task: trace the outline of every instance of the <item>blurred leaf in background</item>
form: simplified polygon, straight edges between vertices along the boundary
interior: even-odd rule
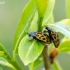
[[[12,46],[15,32],[16,30],[17,24],[18,22],[24,7],[29,0],[24,0],[26,1],[22,0],[17,0],[19,1],[15,0],[10,0],[12,1],[8,0],[0,0],[0,2],[4,1],[6,3],[2,4],[4,5],[0,4],[0,43],[2,43],[9,52],[11,55],[12,57],[12,53],[11,49],[12,51]],[[55,21],[59,21],[65,18],[65,2],[64,1],[66,0],[56,0],[54,11],[54,19]],[[70,62],[69,58],[70,60],[70,55],[68,54],[63,53],[59,53],[58,57],[56,58],[59,62],[63,69],[64,70],[69,70],[70,68]],[[4,70],[2,69],[7,70],[12,70],[6,67],[2,68],[2,66],[0,66],[0,70]],[[19,62],[20,62],[22,67],[24,67],[22,63],[19,59],[18,57]],[[26,67],[25,67],[25,70],[29,69]]]

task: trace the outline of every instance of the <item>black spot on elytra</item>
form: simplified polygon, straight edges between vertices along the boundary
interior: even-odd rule
[[[48,39],[47,42],[49,42]]]
[[[59,42],[59,39],[56,40]]]
[[[45,37],[43,36],[42,36],[40,37]]]
[[[41,38],[44,40],[45,40],[45,38]]]
[[[47,36],[45,33],[44,36]]]
[[[54,39],[56,39],[56,36],[54,36]]]

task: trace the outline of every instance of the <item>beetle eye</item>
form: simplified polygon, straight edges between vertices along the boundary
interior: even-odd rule
[[[31,36],[30,33],[29,36]]]

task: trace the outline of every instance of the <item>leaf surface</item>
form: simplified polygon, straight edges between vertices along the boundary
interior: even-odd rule
[[[29,39],[27,35],[22,39],[22,40],[19,45],[18,53],[20,58],[24,64],[24,65],[28,65],[29,63],[33,62],[38,58],[42,51],[44,47],[45,46],[41,43],[36,41],[37,40],[33,41],[29,41]]]
[[[15,52],[17,48],[19,44],[19,43],[23,37],[27,34],[30,24],[31,21],[33,17],[36,10],[36,4],[35,0],[30,0],[28,4],[26,6],[22,13],[22,15],[18,24],[18,25],[15,36],[14,41],[14,47],[13,48]]]

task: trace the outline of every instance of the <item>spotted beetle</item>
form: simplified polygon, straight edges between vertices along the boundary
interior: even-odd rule
[[[57,48],[59,46],[60,42],[59,37],[56,31],[48,27],[44,28],[48,31],[50,39],[53,41],[55,47]]]
[[[32,39],[35,39],[44,43],[45,44],[50,44],[51,42],[51,40],[48,35],[43,32],[32,32],[28,34],[28,35],[32,41]]]
[[[56,31],[48,27],[47,26],[43,32],[37,32],[39,31],[35,32],[31,32],[27,35],[29,36],[31,40],[34,39],[35,39],[44,43],[45,44],[51,44],[49,43],[53,42],[55,47],[57,48],[59,46],[60,42],[59,37]]]

